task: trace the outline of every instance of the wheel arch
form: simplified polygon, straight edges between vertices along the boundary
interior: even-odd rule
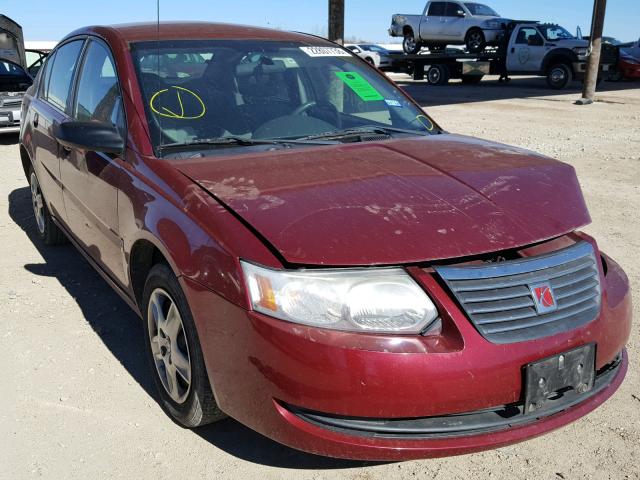
[[[560,49],[556,50],[553,50],[546,55],[543,60],[541,70],[544,75],[548,74],[550,68],[554,65],[559,63],[563,63],[567,65],[570,69],[573,74],[574,72],[573,63],[578,61],[578,57],[572,50],[566,49]]]
[[[405,37],[410,35],[414,37],[415,39],[415,34],[413,29],[411,26],[405,25],[403,28],[402,32]]]
[[[20,144],[19,151],[20,149],[20,156],[23,169],[25,176],[25,178],[29,179],[29,170],[33,167],[33,163],[30,155],[24,145]]]
[[[142,298],[147,277],[154,265],[161,263],[166,264],[173,272],[176,276],[180,276],[179,270],[160,241],[149,234],[142,236],[133,242],[128,255],[128,274],[133,297],[140,310],[142,307]]]

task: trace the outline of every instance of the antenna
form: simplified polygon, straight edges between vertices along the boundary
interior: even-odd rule
[[[161,90],[160,79],[160,13],[160,0],[156,0],[156,7],[157,12],[156,21],[156,40],[157,56],[156,60],[157,64],[157,87],[156,91],[158,92]],[[163,136],[161,123],[162,121],[162,117],[158,115],[157,119],[158,123],[158,147],[161,157],[162,143],[162,138]]]

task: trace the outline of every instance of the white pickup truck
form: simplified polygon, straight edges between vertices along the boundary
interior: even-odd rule
[[[403,50],[408,54],[417,54],[424,45],[432,52],[442,50],[448,45],[464,44],[469,52],[474,53],[484,50],[487,45],[496,45],[501,41],[504,23],[509,21],[502,18],[492,9],[486,5],[469,1],[454,0],[450,1],[428,1],[422,15],[415,15],[397,14],[393,15],[389,34],[394,37],[404,37]]]
[[[589,42],[575,37],[560,25],[526,21],[508,21],[503,31],[503,40],[496,50],[476,53],[437,53],[406,55],[392,55],[393,68],[413,73],[414,79],[420,80],[426,77],[431,85],[444,85],[452,78],[461,78],[464,83],[479,83],[484,75],[491,74],[500,75],[504,77],[520,75],[536,75],[545,76],[550,87],[556,89],[563,89],[573,80],[581,80],[584,76],[589,50]],[[601,58],[601,69],[606,72],[617,60],[617,51],[615,47],[603,44]]]

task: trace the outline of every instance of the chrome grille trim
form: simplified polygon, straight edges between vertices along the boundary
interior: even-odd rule
[[[477,266],[435,266],[435,270],[443,279],[469,318],[481,335],[491,342],[501,344],[532,340],[574,329],[592,321],[599,315],[601,303],[601,290],[598,266],[593,246],[586,242],[579,242],[573,246],[545,255]],[[552,286],[557,310],[546,313],[537,313],[529,286],[545,282]]]

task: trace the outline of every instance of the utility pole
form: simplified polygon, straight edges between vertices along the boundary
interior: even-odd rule
[[[328,29],[328,40],[341,44],[344,44],[344,0],[329,0],[329,14],[328,18],[329,22]]]
[[[590,39],[590,53],[587,62],[587,67],[584,81],[582,98],[575,103],[585,105],[593,103],[596,89],[598,74],[599,74],[602,42],[602,38],[606,9],[606,0],[594,0],[594,6]]]

